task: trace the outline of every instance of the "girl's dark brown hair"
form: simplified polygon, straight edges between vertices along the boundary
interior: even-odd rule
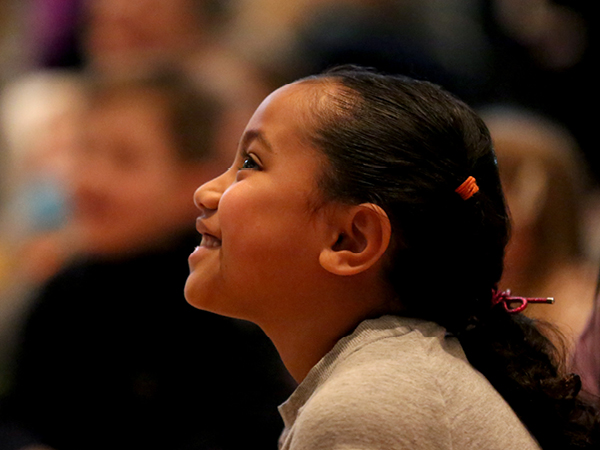
[[[373,202],[385,210],[392,224],[393,243],[388,251],[387,279],[395,292],[404,314],[437,322],[458,337],[471,364],[485,375],[516,412],[544,449],[591,448],[592,443],[598,444],[599,426],[595,412],[578,398],[578,378],[563,373],[560,353],[531,320],[520,314],[511,316],[500,306],[491,308],[491,295],[502,274],[505,247],[509,237],[509,221],[490,135],[484,123],[467,105],[436,85],[400,76],[390,76],[355,67],[342,67],[299,81],[305,83],[321,83],[328,85],[313,112],[317,115],[311,141],[323,151],[328,161],[319,183],[326,199],[352,204]],[[470,176],[475,177],[480,191],[464,201],[454,190]]]

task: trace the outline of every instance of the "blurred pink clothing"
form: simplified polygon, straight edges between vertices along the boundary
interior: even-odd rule
[[[588,322],[577,344],[574,357],[574,369],[581,377],[584,391],[594,396],[596,402],[600,403],[600,299],[597,295],[595,302],[595,306]]]

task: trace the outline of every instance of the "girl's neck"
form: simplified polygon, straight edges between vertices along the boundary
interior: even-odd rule
[[[307,323],[303,327],[301,324],[294,330],[289,329],[282,333],[275,333],[272,338],[285,366],[294,379],[300,384],[312,368],[318,363],[321,358],[329,352],[344,333],[330,327],[330,325],[324,324]]]
[[[299,383],[305,378],[308,373],[335,345],[342,338],[352,333],[361,322],[367,319],[379,317],[390,312],[384,293],[376,290],[367,291],[360,289],[356,289],[351,293],[336,296],[324,294],[320,295],[322,307],[310,313],[294,317],[289,320],[277,320],[267,324],[259,324],[273,342],[285,366],[294,379]]]

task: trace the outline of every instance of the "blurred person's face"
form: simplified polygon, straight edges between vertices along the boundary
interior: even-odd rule
[[[190,199],[198,182],[203,180],[202,167],[198,164],[186,164],[179,159],[158,97],[130,94],[105,99],[92,108],[83,118],[81,140],[73,161],[71,179],[73,190],[74,224],[80,235],[84,252],[100,254],[117,254],[159,246],[174,233],[192,224],[195,216],[193,203]]]
[[[201,31],[200,19],[193,0],[87,0],[86,20],[83,33],[83,40],[89,63],[97,69],[105,71],[142,70],[157,62],[161,63],[177,61],[197,44]]]

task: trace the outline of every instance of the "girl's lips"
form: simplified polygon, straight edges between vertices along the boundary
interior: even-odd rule
[[[198,232],[202,235],[202,239],[199,247],[210,248],[215,248],[221,246],[221,240],[219,239],[209,232],[210,231],[206,225],[203,222],[202,218],[198,217],[196,221],[196,228]]]
[[[202,260],[207,255],[212,253],[216,250],[220,249],[221,245],[221,241],[215,237],[209,234],[203,234],[201,242],[194,250],[190,255],[188,259],[191,269]]]

